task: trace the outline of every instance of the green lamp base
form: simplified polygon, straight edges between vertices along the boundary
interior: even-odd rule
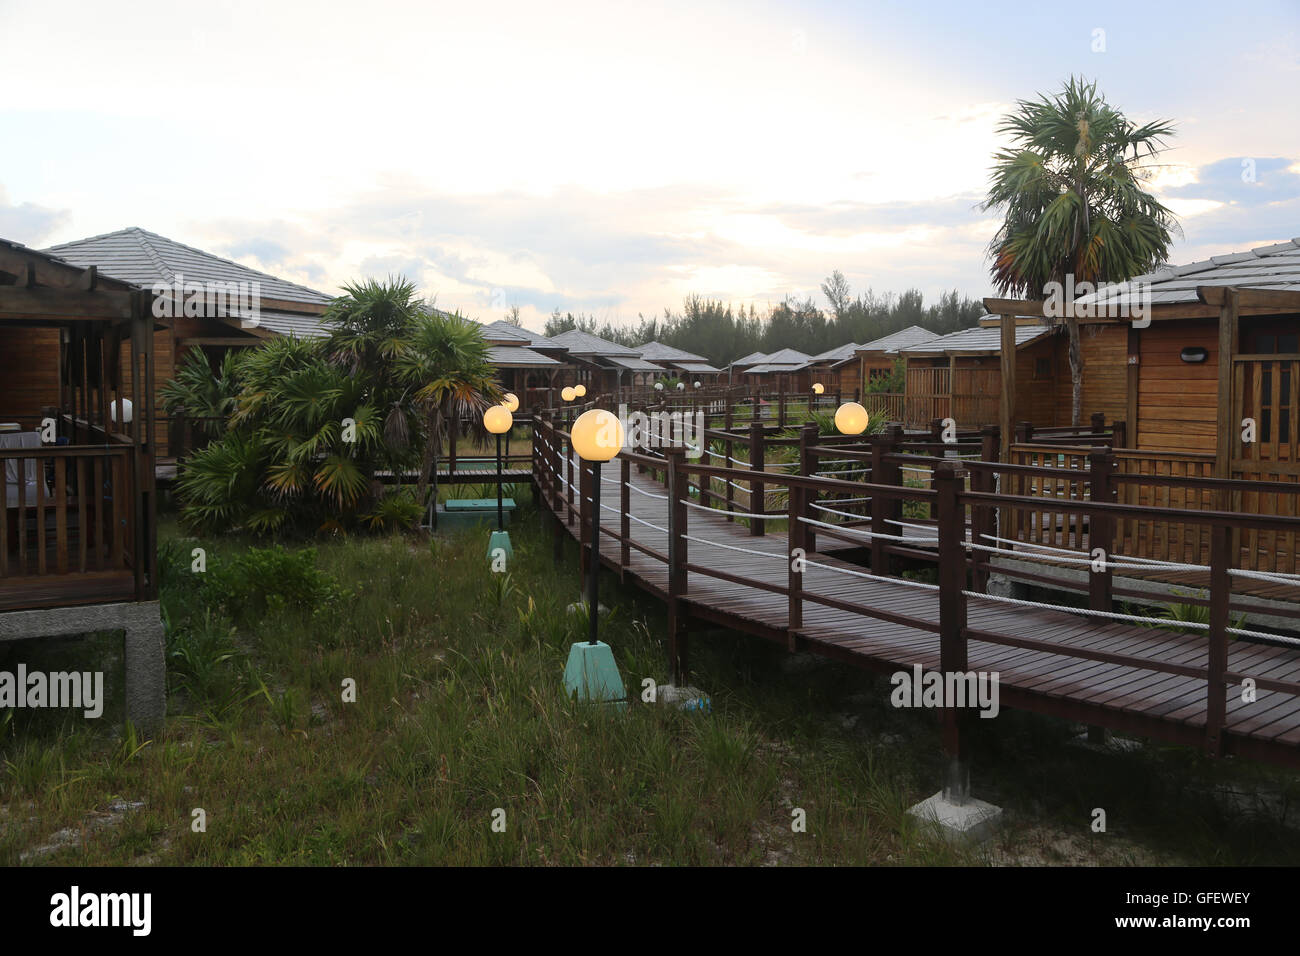
[[[564,673],[564,686],[570,697],[576,696],[579,701],[613,702],[621,709],[626,708],[626,693],[610,646],[603,642],[591,643],[583,641],[572,644]]]
[[[490,562],[496,559],[498,549],[504,550],[504,556],[507,562],[513,557],[513,551],[508,531],[491,531],[487,552],[487,557]]]

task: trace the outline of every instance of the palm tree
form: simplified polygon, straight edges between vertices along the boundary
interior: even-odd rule
[[[1125,281],[1166,261],[1177,224],[1172,212],[1142,188],[1153,167],[1143,164],[1155,157],[1175,128],[1163,119],[1138,126],[1108,104],[1093,84],[1072,77],[1060,93],[1017,103],[1016,111],[1004,117],[997,130],[1011,137],[1013,146],[996,154],[988,195],[981,208],[1004,210],[1005,218],[990,244],[991,274],[1000,293],[1042,298],[1049,283],[1101,283]],[[1063,319],[1069,338],[1069,359],[1073,384],[1072,425],[1080,424],[1083,370],[1077,319],[1068,308]]]
[[[413,395],[424,416],[424,454],[417,490],[417,501],[423,505],[432,478],[431,524],[436,528],[437,464],[445,432],[467,418],[476,420],[480,411],[504,394],[495,380],[496,371],[490,359],[490,347],[484,339],[479,324],[459,316],[430,309],[418,318],[396,361],[397,374],[402,381],[415,389]]]

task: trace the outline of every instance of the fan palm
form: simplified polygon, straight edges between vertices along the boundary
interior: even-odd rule
[[[1013,146],[996,154],[988,194],[981,208],[1003,210],[1005,218],[989,246],[993,282],[1000,292],[1043,298],[1048,283],[1066,283],[1067,276],[1093,284],[1123,281],[1151,269],[1167,259],[1172,233],[1179,231],[1173,213],[1143,188],[1154,167],[1145,164],[1156,156],[1175,127],[1163,120],[1137,125],[1107,103],[1094,84],[1072,77],[1061,92],[1032,101],[1018,101],[1016,111],[1004,117],[997,131],[1012,138]],[[1077,318],[1067,308],[1063,320],[1069,336],[1069,359],[1073,384],[1072,425],[1080,424],[1083,370]]]
[[[479,324],[459,316],[431,310],[417,319],[407,341],[397,356],[396,367],[399,378],[414,389],[413,395],[424,416],[424,453],[417,489],[417,500],[423,504],[432,478],[434,521],[436,525],[437,465],[445,432],[465,419],[476,421],[484,407],[504,394],[495,380],[495,368],[490,359],[490,347],[484,339]]]

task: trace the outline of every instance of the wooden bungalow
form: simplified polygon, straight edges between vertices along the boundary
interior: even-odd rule
[[[1160,270],[1075,301],[1076,308],[1095,311],[1082,320],[1084,355],[1084,415],[1103,411],[1109,420],[1124,420],[1128,447],[1209,463],[1216,477],[1300,482],[1300,241],[1293,240]],[[1002,358],[1001,377],[1012,386],[1004,390],[999,415],[1005,437],[1017,421],[1032,420],[1040,412],[1022,387],[1026,366]],[[1021,334],[1023,321],[1041,322],[1045,303],[988,298],[984,305],[999,318],[1002,341]],[[1069,424],[1071,382],[1063,337],[1052,343],[1054,422]],[[1151,298],[1147,316],[1140,315],[1143,290]]]
[[[727,368],[729,384],[743,382],[745,372],[749,369],[766,361],[767,357],[766,353],[756,351],[731,362]]]
[[[100,277],[110,277],[159,294],[152,296],[157,329],[154,334],[155,384],[161,390],[189,348],[201,349],[215,367],[227,350],[255,346],[273,336],[320,337],[328,333],[320,319],[332,298],[326,294],[270,275],[134,226],[123,230],[53,246],[44,251],[81,268],[95,267]],[[155,416],[155,449],[159,458],[169,457],[171,438],[183,445],[164,414]],[[47,376],[40,386],[47,404],[54,403],[55,381]],[[255,297],[213,294],[223,288],[255,292]],[[161,395],[154,400],[161,411]]]
[[[556,381],[564,368],[567,351],[543,336],[501,320],[483,326],[483,334],[491,349],[491,360],[498,370],[498,378],[503,388],[519,397],[523,409],[530,409],[535,405],[548,406],[556,387]]]
[[[900,359],[902,350],[929,342],[939,338],[938,334],[914,325],[871,341],[857,347],[855,351],[859,361],[858,384],[864,386],[876,379],[889,376]]]
[[[637,347],[642,359],[663,369],[665,375],[708,385],[716,383],[723,374],[722,370],[711,365],[705,357],[655,341],[651,341]]]
[[[577,329],[572,329],[549,338],[551,342],[566,349],[569,361],[557,377],[557,387],[579,384],[586,385],[589,395],[615,393],[620,387],[649,385],[664,373],[661,367],[643,359],[636,349],[625,347]]]
[[[862,388],[856,352],[859,347],[856,343],[847,343],[814,356],[809,366],[810,384],[821,384],[828,393],[837,393],[849,399],[855,399]]]
[[[812,383],[811,365],[814,357],[792,348],[785,348],[765,356],[762,361],[745,368],[742,373],[744,382],[762,389],[783,390],[787,393],[809,391]]]
[[[161,718],[163,706],[163,637],[157,601],[152,425],[154,416],[155,346],[157,331],[150,291],[18,244],[0,240],[0,417],[0,494],[5,504],[5,520],[0,523],[0,640],[15,640],[113,630],[125,631],[127,716],[148,730]]]
[[[1017,405],[1021,410],[1022,418],[1038,424],[1054,424],[1059,382],[1057,356],[1053,343],[1055,330],[1038,321],[1025,321],[1014,327],[1014,342],[1005,344],[996,325],[983,324],[902,348],[900,353],[906,363],[903,420],[910,427],[923,427],[936,419],[953,418],[962,429],[998,423],[1004,378],[1001,357],[1004,344],[1007,356],[1015,355],[1012,365],[1022,371],[1012,386],[1019,390]]]

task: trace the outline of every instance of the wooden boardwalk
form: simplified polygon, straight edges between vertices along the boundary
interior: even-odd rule
[[[1192,746],[1206,746],[1208,641],[1204,634],[1182,633],[1045,608],[1016,606],[972,594],[966,598],[966,670],[999,674],[1000,704]],[[871,576],[867,568],[815,551],[802,577],[802,624],[790,628],[786,523],[771,521],[768,535],[754,537],[740,521],[728,521],[725,512],[689,506],[686,527],[687,567],[684,590],[676,597],[684,617],[728,627],[879,672],[941,668],[939,591],[886,576]],[[1300,683],[1300,650],[1237,639],[1228,644],[1223,731],[1215,750],[1300,767],[1300,694],[1285,687],[1270,690],[1268,682]],[[619,466],[615,461],[602,476],[602,563],[631,583],[670,601],[668,563],[635,547],[668,555],[669,498],[663,484],[630,468],[630,545],[625,565],[621,559]],[[553,494],[538,495],[572,537],[580,538],[582,525],[576,497],[571,511],[566,488],[557,511]],[[1256,700],[1244,702],[1241,684],[1247,677],[1257,683]],[[870,614],[825,604],[821,601],[869,607]],[[1133,663],[1115,663],[1106,656],[1125,655]],[[696,568],[724,574],[737,580],[722,580]]]

